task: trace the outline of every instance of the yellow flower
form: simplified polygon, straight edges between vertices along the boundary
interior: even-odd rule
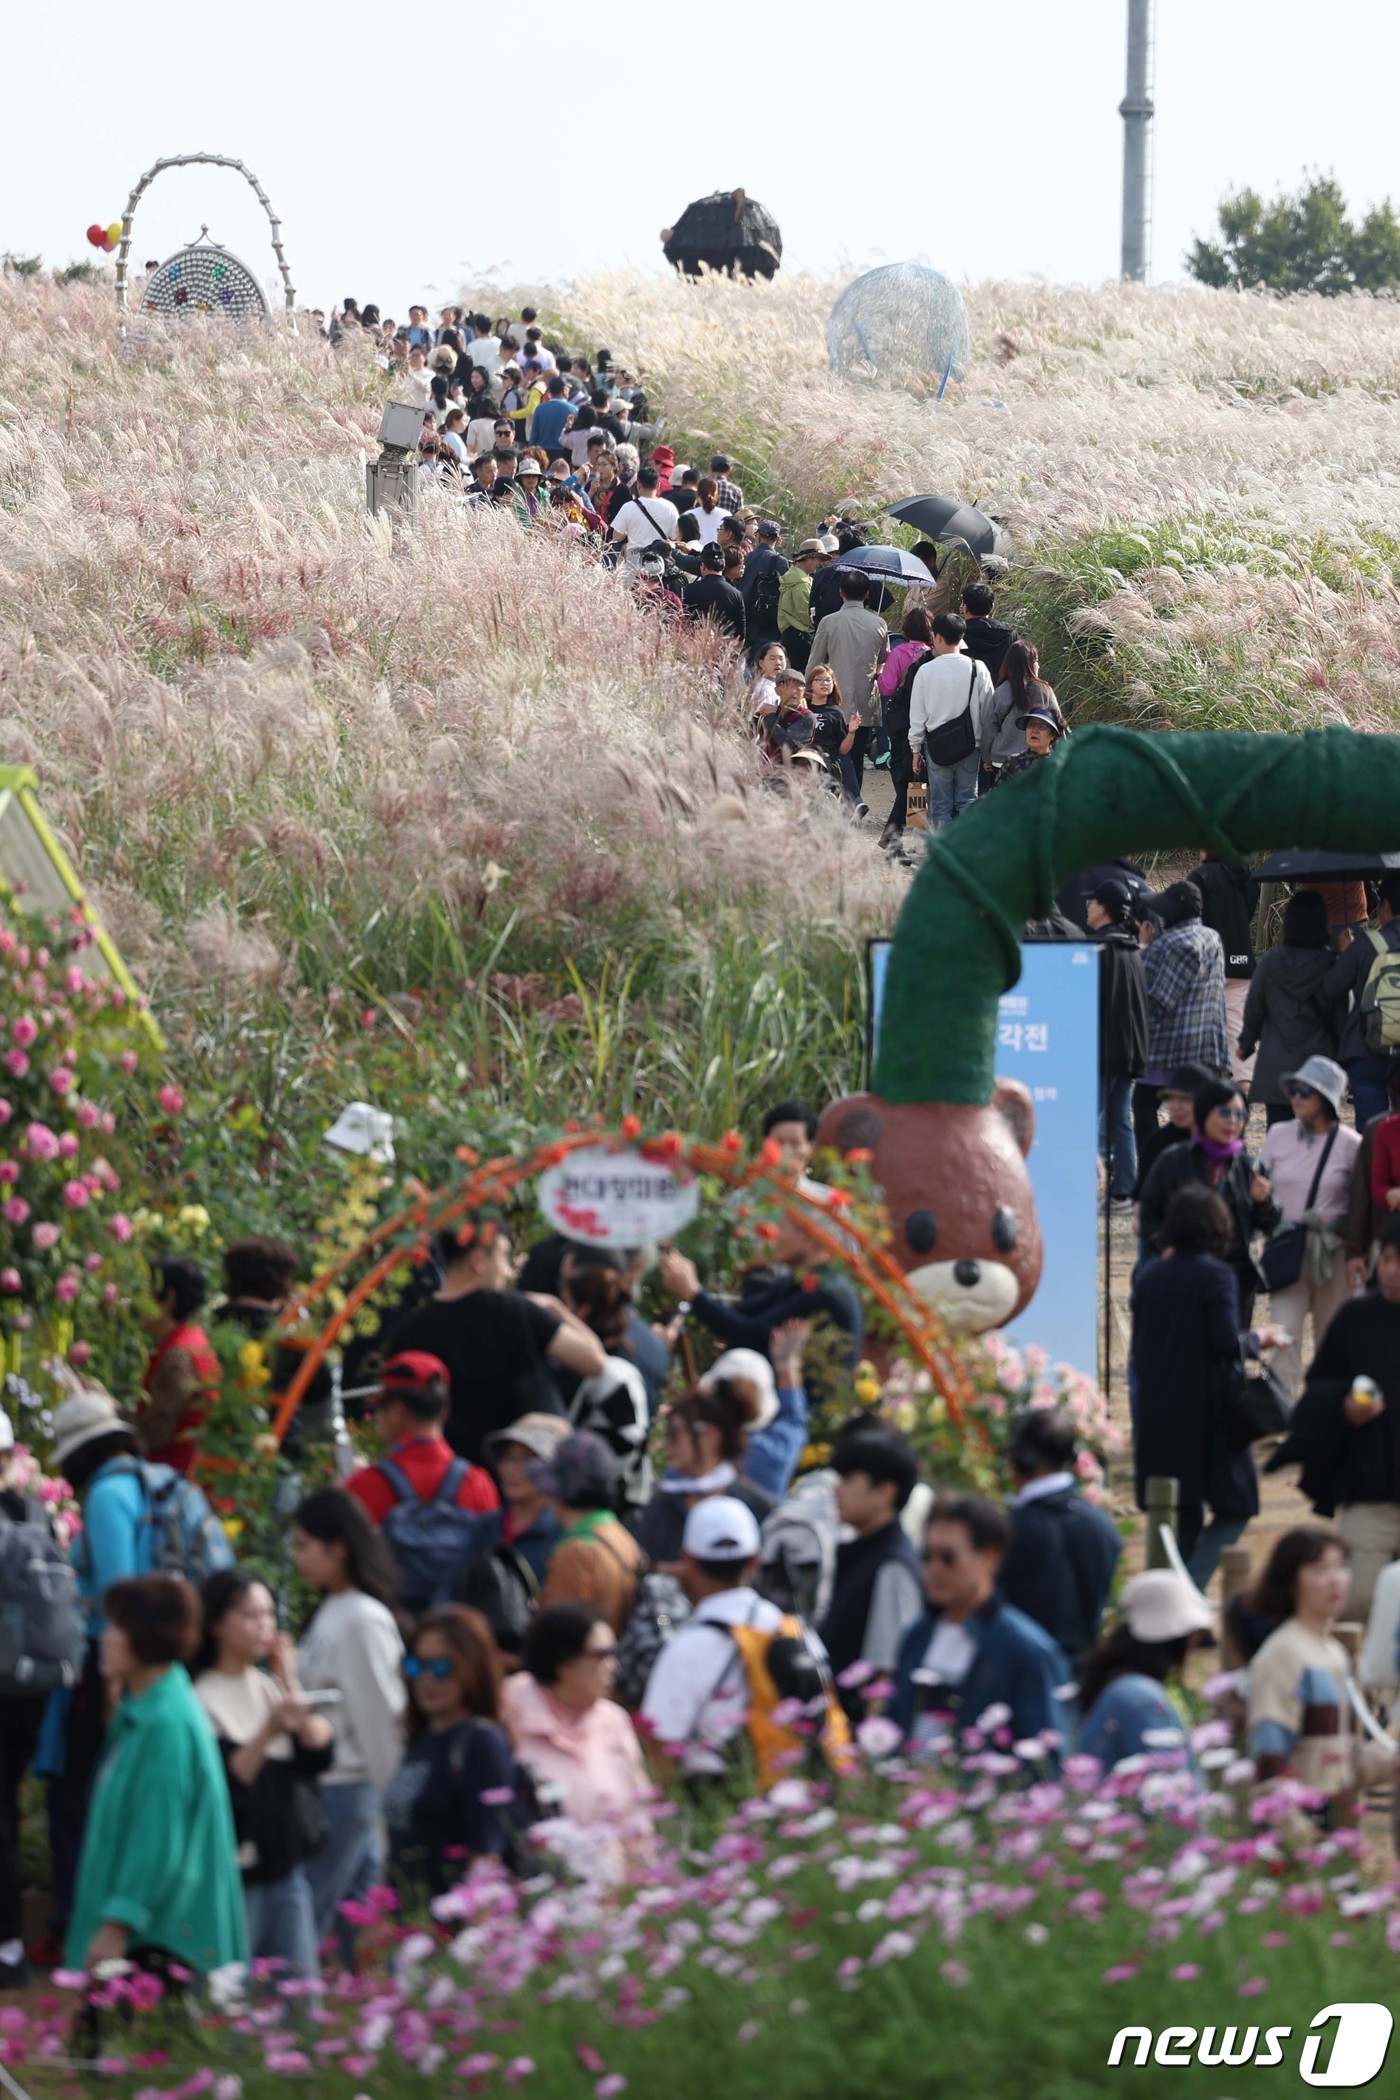
[[[181,1207],[178,1213],[178,1222],[189,1229],[194,1236],[201,1236],[208,1230],[210,1223],[210,1215],[204,1205],[192,1204]]]
[[[228,1538],[232,1541],[237,1539],[244,1529],[244,1521],[235,1517],[227,1517],[222,1520],[222,1526]]]
[[[260,1388],[270,1383],[272,1374],[267,1367],[263,1349],[256,1340],[249,1340],[242,1345],[239,1352],[239,1363],[244,1383],[255,1388]]]
[[[857,1367],[854,1380],[854,1391],[857,1401],[864,1407],[873,1407],[879,1403],[882,1391],[881,1383],[874,1366],[869,1360],[862,1360]]]

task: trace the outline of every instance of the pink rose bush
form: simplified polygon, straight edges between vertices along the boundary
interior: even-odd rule
[[[927,1374],[906,1359],[897,1360],[883,1385],[879,1405],[881,1414],[911,1438],[924,1460],[930,1476],[944,1486],[961,1486],[1001,1495],[1007,1476],[1005,1458],[1017,1417],[1031,1408],[1063,1408],[1073,1419],[1081,1447],[1077,1467],[1086,1499],[1101,1500],[1105,1490],[1105,1462],[1124,1448],[1124,1432],[1111,1418],[1108,1401],[1093,1379],[1067,1364],[1051,1364],[1045,1351],[1032,1344],[1021,1351],[995,1331],[976,1341],[963,1341],[958,1348],[976,1393],[972,1407],[964,1412],[965,1428],[954,1421]]]
[[[135,1323],[119,1316],[144,1283],[144,1266],[133,1247],[130,1217],[116,1202],[131,1172],[118,1128],[118,1112],[128,1127],[141,1065],[136,1016],[125,999],[119,1004],[90,931],[76,908],[67,921],[36,922],[0,915],[0,1011],[9,1010],[0,1094],[0,1338],[20,1337],[28,1376],[37,1379],[43,1358],[82,1343],[97,1375],[118,1382],[132,1370],[141,1344]]]

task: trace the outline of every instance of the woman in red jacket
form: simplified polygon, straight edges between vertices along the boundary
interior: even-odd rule
[[[205,1279],[199,1264],[190,1258],[166,1257],[153,1264],[152,1283],[155,1311],[144,1323],[156,1342],[141,1383],[146,1397],[135,1422],[145,1457],[188,1476],[198,1454],[195,1434],[220,1394],[222,1373],[218,1358],[204,1331],[192,1321],[207,1297]]]

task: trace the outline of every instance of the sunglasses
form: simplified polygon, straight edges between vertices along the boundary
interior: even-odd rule
[[[1290,1099],[1314,1099],[1315,1089],[1305,1084],[1295,1084],[1289,1086],[1286,1091]]]
[[[1221,1119],[1231,1122],[1242,1124],[1247,1123],[1248,1113],[1246,1109],[1227,1106],[1223,1106],[1214,1111]]]
[[[441,1682],[450,1678],[455,1672],[455,1664],[448,1657],[437,1657],[427,1660],[409,1656],[403,1663],[404,1676],[413,1681],[426,1674]]]

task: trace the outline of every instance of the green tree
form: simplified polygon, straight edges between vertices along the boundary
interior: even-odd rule
[[[1248,188],[1224,199],[1219,209],[1219,241],[1196,240],[1186,259],[1188,272],[1200,282],[1222,288],[1267,287],[1284,292],[1311,291],[1331,296],[1353,289],[1376,290],[1400,284],[1400,222],[1389,200],[1369,210],[1358,226],[1349,219],[1345,198],[1334,178],[1315,176],[1294,193],[1285,193],[1268,202]]]

